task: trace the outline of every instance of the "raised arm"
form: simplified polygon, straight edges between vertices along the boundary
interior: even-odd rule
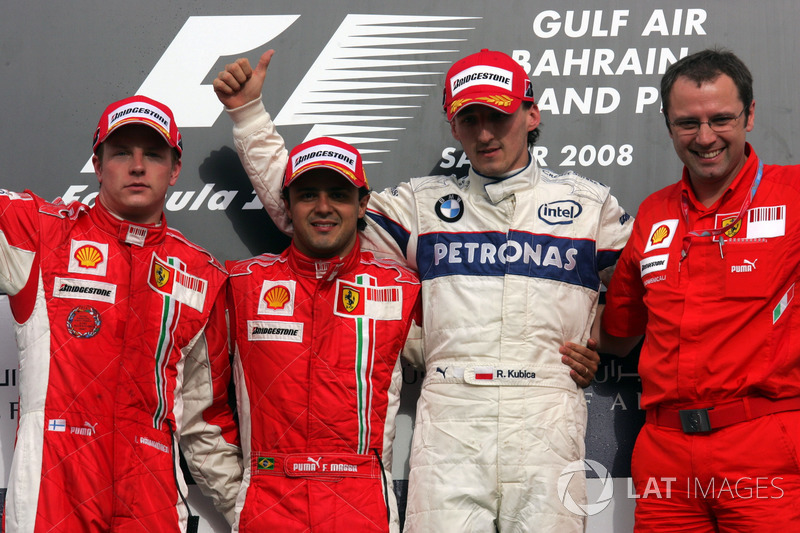
[[[268,67],[275,51],[269,50],[262,55],[254,71],[246,58],[241,58],[228,65],[218,75],[213,84],[215,92],[233,121],[234,143],[244,169],[250,180],[259,199],[278,228],[285,233],[291,233],[292,227],[284,206],[281,193],[283,177],[287,163],[288,155],[283,138],[277,132],[273,123],[262,102],[261,95]]]
[[[219,73],[212,84],[215,92],[223,105],[229,109],[240,107],[252,101],[260,99],[267,70],[275,50],[270,49],[262,55],[254,71],[247,58],[239,58],[233,63],[227,64],[224,70]]]

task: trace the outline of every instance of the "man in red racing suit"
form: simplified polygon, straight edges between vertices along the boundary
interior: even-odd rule
[[[361,160],[356,149],[335,139],[320,138],[296,147],[292,154],[286,174],[290,213],[298,229],[289,248],[279,256],[267,254],[230,264],[231,331],[235,344],[234,369],[245,463],[234,531],[397,532],[399,523],[391,478],[391,451],[401,375],[399,356],[412,320],[419,312],[419,281],[412,272],[393,262],[374,258],[369,252],[361,252],[356,229],[356,207],[363,218],[369,196]]]
[[[176,447],[180,444],[195,479],[231,521],[241,471],[237,430],[226,398],[230,372],[227,350],[224,299],[225,270],[211,255],[168,227],[162,211],[166,185],[151,170],[164,162],[152,162],[175,151],[172,166],[180,169],[180,136],[168,107],[138,95],[111,105],[103,115],[95,140],[95,157],[110,142],[96,167],[102,191],[93,208],[79,203],[49,203],[31,193],[0,192],[0,288],[8,294],[15,323],[20,369],[20,416],[4,516],[6,531],[150,531],[154,532],[185,531],[191,521]],[[128,203],[114,180],[136,181],[139,204]],[[109,206],[134,206],[130,212],[144,215],[137,224],[120,217],[125,208],[110,210]],[[122,160],[131,170],[112,176],[110,170]],[[151,118],[157,114],[166,121],[156,126]],[[150,144],[141,155],[140,137]],[[153,190],[152,203],[141,202]]]

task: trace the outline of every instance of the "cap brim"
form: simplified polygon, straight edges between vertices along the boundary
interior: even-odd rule
[[[477,105],[481,105],[492,108],[505,114],[513,114],[520,106],[523,100],[506,95],[487,96],[483,93],[479,95],[462,97],[453,101],[448,109],[447,114],[448,121],[450,121],[462,110],[467,107]]]
[[[340,175],[354,187],[358,188],[366,186],[366,184],[359,184],[355,175],[349,170],[334,164],[324,163],[312,163],[303,167],[297,171],[287,180],[285,180],[283,187],[284,189],[290,186],[305,174],[311,171],[325,169],[333,171]]]
[[[179,154],[182,152],[176,145],[170,142],[169,136],[165,131],[158,123],[140,119],[132,119],[119,121],[106,131],[104,136],[96,142],[94,148],[95,152],[99,146],[108,139],[111,135],[122,127],[139,124],[148,126],[157,131],[162,138],[169,147],[177,150]]]

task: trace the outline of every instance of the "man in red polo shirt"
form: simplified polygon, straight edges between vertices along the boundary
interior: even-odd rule
[[[800,271],[800,235],[795,230],[800,212],[800,167],[764,164],[745,138],[755,125],[752,75],[739,58],[725,50],[705,50],[681,59],[667,70],[661,84],[664,116],[676,153],[684,164],[682,180],[651,195],[641,205],[630,237],[609,287],[603,325],[606,333],[632,341],[645,334],[639,365],[647,421],[638,437],[631,464],[637,494],[636,531],[790,531],[800,523],[800,509],[794,504],[800,494],[800,345],[797,341],[800,314],[793,296]],[[601,347],[607,352],[616,339],[605,337]]]

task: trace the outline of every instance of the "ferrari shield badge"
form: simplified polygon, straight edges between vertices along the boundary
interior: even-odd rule
[[[163,288],[169,282],[170,278],[170,271],[161,264],[156,261],[154,268],[154,279],[155,283],[158,288]]]
[[[735,223],[724,232],[727,237],[732,238],[737,235],[740,230],[742,226],[742,219],[735,216],[731,216],[722,220],[722,227],[726,227],[736,221]]]
[[[342,286],[342,302],[345,309],[348,313],[352,313],[358,306],[360,299],[360,291],[356,288],[352,286]]]

